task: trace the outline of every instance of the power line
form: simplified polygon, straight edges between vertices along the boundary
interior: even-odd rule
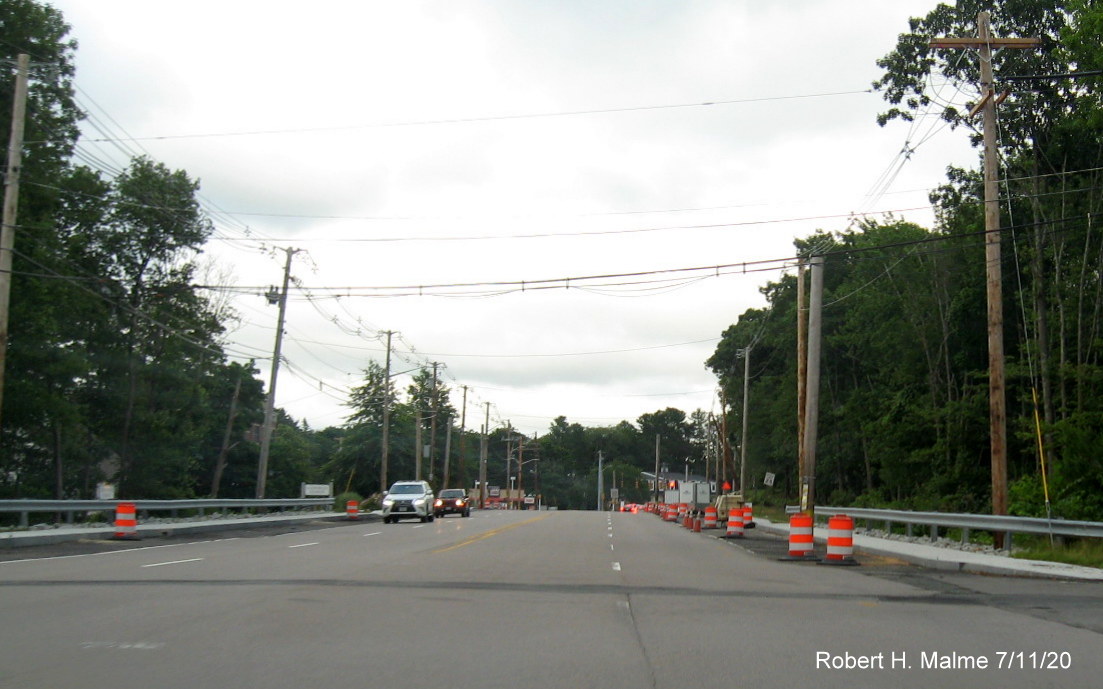
[[[508,114],[481,116],[399,121],[311,127],[247,130],[228,132],[216,132],[130,137],[131,141],[142,141],[270,135],[305,133],[319,133],[384,128],[448,125],[501,121],[555,118],[622,113],[711,107],[716,106],[864,94],[872,93],[871,89],[781,96],[734,99],[690,103],[668,104],[586,109],[550,112]],[[110,138],[89,140],[94,143],[110,142]]]

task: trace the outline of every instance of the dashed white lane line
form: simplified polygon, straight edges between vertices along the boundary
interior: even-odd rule
[[[205,558],[191,558],[193,559],[188,559],[155,563],[147,564],[140,566],[144,568],[148,568],[179,564],[202,561]]]
[[[375,535],[379,535],[383,532],[372,532],[362,535],[365,537],[373,536]]]
[[[289,545],[288,548],[297,548],[313,546],[319,544],[319,542],[312,542],[310,543],[305,543],[301,544]]]
[[[615,571],[621,571],[621,564],[618,562],[613,562],[612,565],[612,569]]]

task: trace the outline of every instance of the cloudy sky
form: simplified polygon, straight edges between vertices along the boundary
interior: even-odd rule
[[[478,427],[490,402],[491,421],[542,434],[556,415],[587,425],[609,425],[666,407],[716,409],[715,379],[703,366],[725,328],[747,309],[765,305],[759,288],[780,276],[797,236],[847,229],[851,214],[891,212],[930,226],[927,191],[943,181],[946,165],[975,165],[965,132],[941,128],[935,116],[879,128],[874,119],[885,103],[868,86],[880,73],[874,62],[893,48],[909,17],[927,14],[934,0],[640,0],[234,1],[56,0],[77,38],[78,101],[89,114],[81,158],[111,175],[141,153],[201,180],[203,202],[218,228],[204,255],[207,281],[241,316],[226,345],[236,360],[255,358],[267,381],[277,315],[262,294],[280,280],[287,249],[296,249],[277,404],[317,428],[341,424],[348,411],[343,402],[370,360],[383,362],[382,330],[396,330],[394,372],[438,361],[457,408],[468,385],[468,427]],[[932,84],[943,100],[961,103],[971,96]]]

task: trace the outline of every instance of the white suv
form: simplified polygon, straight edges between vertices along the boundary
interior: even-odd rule
[[[433,507],[434,503],[434,497],[432,489],[426,481],[400,481],[394,483],[384,497],[382,504],[383,523],[392,523],[403,518],[419,518],[421,522],[433,521],[434,517]]]

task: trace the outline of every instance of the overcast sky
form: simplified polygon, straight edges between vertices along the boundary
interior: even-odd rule
[[[759,288],[779,278],[784,263],[591,281],[587,277],[760,262],[792,257],[795,237],[847,229],[850,214],[892,212],[930,227],[927,191],[943,181],[946,165],[976,166],[965,132],[939,127],[935,116],[880,128],[874,119],[886,104],[868,87],[880,75],[875,60],[892,50],[909,17],[928,14],[934,0],[684,0],[341,1],[52,1],[64,14],[76,39],[78,103],[90,114],[80,154],[111,176],[134,154],[146,154],[201,181],[201,196],[218,230],[205,251],[206,282],[238,288],[211,292],[230,299],[242,322],[226,338],[234,359],[255,358],[267,382],[277,314],[262,293],[281,279],[286,247],[295,253],[277,405],[316,428],[341,424],[349,411],[343,402],[370,360],[384,361],[379,331],[396,330],[394,372],[438,361],[460,409],[463,385],[469,386],[467,427],[479,427],[489,401],[492,425],[508,422],[528,433],[543,433],[559,414],[585,425],[609,425],[666,407],[716,410],[716,380],[704,366],[724,329],[748,308],[766,305]],[[961,103],[971,96],[932,84],[944,100]]]

